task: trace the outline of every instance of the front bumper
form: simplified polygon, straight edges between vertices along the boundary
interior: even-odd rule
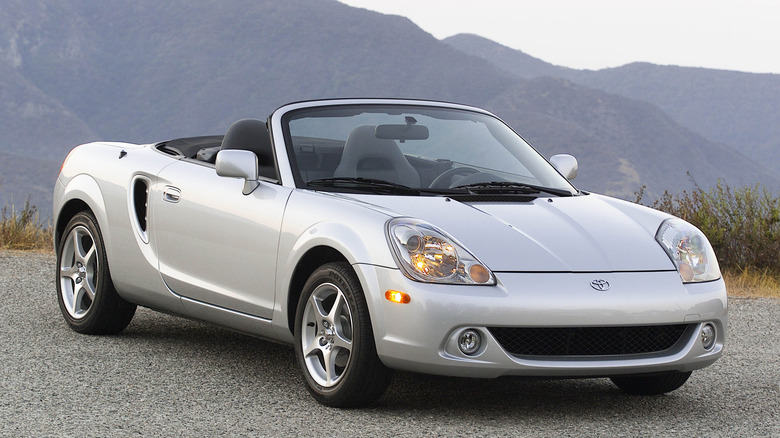
[[[623,273],[496,273],[497,286],[464,286],[425,284],[409,280],[399,270],[367,265],[355,265],[369,304],[378,355],[387,367],[425,373],[469,377],[494,377],[510,375],[578,377],[693,370],[708,366],[721,356],[726,335],[727,301],[724,281],[683,285],[676,271]],[[595,327],[652,326],[687,324],[685,332],[672,347],[659,352],[637,354],[536,356],[509,354],[490,332],[487,327]],[[457,338],[464,329],[477,330],[483,342],[477,354],[470,356],[459,351]],[[716,344],[706,351],[700,340],[700,330],[705,323],[711,324],[717,332]],[[386,290],[398,290],[411,295],[411,302],[407,304],[392,303],[384,298]],[[607,291],[594,290],[590,284],[596,279],[609,281],[611,288]]]

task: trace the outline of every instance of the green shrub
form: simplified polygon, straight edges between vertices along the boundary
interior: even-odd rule
[[[658,200],[653,203],[652,207],[669,213],[688,221],[703,231],[713,245],[722,269],[741,271],[753,268],[780,276],[780,198],[773,196],[762,184],[733,189],[719,181],[715,186],[704,192],[697,184],[695,190],[675,195],[665,192]],[[644,186],[637,193],[637,202],[641,203]]]

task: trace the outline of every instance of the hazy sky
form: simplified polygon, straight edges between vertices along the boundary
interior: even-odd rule
[[[553,64],[580,69],[597,69],[618,66],[637,61],[644,61],[656,64],[702,67],[762,73],[780,73],[780,0],[493,0],[338,0],[350,5],[406,17],[438,39],[461,33],[477,34]]]

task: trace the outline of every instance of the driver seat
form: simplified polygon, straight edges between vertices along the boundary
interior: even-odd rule
[[[420,187],[420,175],[408,161],[394,140],[388,139],[380,139],[375,136],[376,127],[372,125],[362,125],[354,128],[350,133],[346,141],[340,162],[334,173],[334,177],[360,177],[384,180],[412,187]]]

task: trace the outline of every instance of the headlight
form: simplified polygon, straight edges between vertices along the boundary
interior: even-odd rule
[[[656,239],[664,249],[675,265],[684,283],[716,280],[721,277],[716,257],[710,243],[702,232],[692,225],[678,218],[672,218],[663,222],[656,233]]]
[[[433,283],[495,285],[495,279],[491,271],[466,249],[446,233],[427,223],[419,220],[408,218],[397,218],[387,221],[386,234],[392,251],[399,266],[407,276],[417,281]]]

